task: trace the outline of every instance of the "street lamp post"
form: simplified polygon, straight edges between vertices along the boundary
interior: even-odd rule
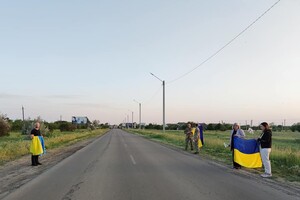
[[[132,110],[132,130],[134,128],[133,124],[134,122],[133,118],[134,112]]]
[[[134,99],[133,101],[139,104],[139,129],[141,129],[141,103],[137,101]]]
[[[133,123],[134,119],[133,121],[134,112],[130,110],[127,111],[131,112],[132,116],[132,124],[131,128],[133,128]]]
[[[166,126],[165,121],[165,82],[166,81],[162,80],[152,73],[149,73],[160,81],[162,82],[163,88],[163,132],[165,132],[165,124]]]
[[[127,129],[129,129],[129,115],[127,113]]]

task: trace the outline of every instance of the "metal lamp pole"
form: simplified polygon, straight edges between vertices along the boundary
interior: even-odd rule
[[[139,104],[139,129],[141,129],[141,103],[137,101],[134,99],[133,101]]]
[[[132,119],[132,127],[131,127],[133,130],[133,123],[134,119],[133,121],[134,112],[130,110],[127,111],[131,112],[132,116],[131,115]]]
[[[165,121],[165,82],[166,81],[162,80],[152,73],[149,73],[160,81],[162,82],[163,88],[163,132],[165,132],[165,124],[166,126]]]

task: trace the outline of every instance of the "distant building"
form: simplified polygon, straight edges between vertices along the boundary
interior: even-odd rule
[[[72,116],[72,124],[83,125],[89,124],[90,122],[88,118],[89,117],[84,117]]]

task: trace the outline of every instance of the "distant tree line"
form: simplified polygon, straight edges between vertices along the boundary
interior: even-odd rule
[[[86,124],[79,124],[81,125],[74,124],[70,123],[72,122],[62,121],[48,122],[38,117],[35,119],[28,119],[24,120],[24,121],[19,119],[13,120],[10,119],[5,115],[0,114],[0,137],[3,136],[8,136],[10,131],[11,132],[19,132],[25,135],[28,135],[34,127],[34,123],[36,122],[40,122],[41,126],[40,128],[43,135],[48,136],[52,134],[54,130],[67,131],[74,131],[80,129],[84,129],[93,130],[101,128],[109,128],[109,124],[107,123],[104,124],[99,122],[98,120],[94,120],[93,122]]]
[[[85,129],[92,130],[100,128],[108,128],[110,127],[108,123],[103,124],[96,120],[90,123],[79,125],[70,123],[72,122],[62,121],[48,122],[43,120],[39,117],[36,119],[28,119],[24,121],[19,119],[13,120],[10,119],[5,115],[0,114],[0,137],[9,135],[10,131],[16,132],[20,132],[25,135],[30,133],[33,128],[35,122],[38,121],[41,123],[41,132],[45,135],[51,135],[54,130],[67,131],[74,131],[80,129]],[[224,123],[210,123],[208,124],[202,123],[203,129],[213,131],[228,131],[232,129],[232,124]],[[289,126],[275,125],[274,123],[270,123],[273,131],[287,131],[300,132],[300,122]],[[176,124],[167,124],[166,130],[182,130],[186,129],[188,123],[195,124],[192,122],[179,122]],[[144,126],[145,129],[153,129],[162,130],[163,126],[159,124],[150,123]],[[254,130],[259,130],[259,126],[254,126],[252,127],[244,125],[240,127],[245,130],[251,128]]]
[[[217,131],[227,131],[232,130],[232,128],[233,124],[225,123],[211,123],[207,124],[205,123],[201,123],[203,127],[204,130]],[[275,125],[274,123],[270,123],[271,127],[273,131],[287,131],[289,130],[294,132],[296,131],[300,132],[300,123],[295,124],[291,126],[289,126]],[[167,124],[166,126],[166,130],[185,130],[187,126],[187,123],[196,124],[192,122],[180,122],[176,124]],[[146,128],[144,129],[151,129],[162,130],[163,126],[159,124],[157,124],[150,123],[144,127]],[[247,130],[250,128],[253,130],[259,130],[259,126],[242,125],[240,129]]]

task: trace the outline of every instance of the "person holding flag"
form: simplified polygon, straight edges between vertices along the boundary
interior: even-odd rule
[[[31,132],[31,139],[32,139],[30,147],[30,151],[32,155],[31,159],[32,163],[32,167],[33,166],[41,165],[41,164],[38,159],[39,157],[39,155],[43,154],[45,150],[44,145],[44,144],[40,130],[40,123],[38,122],[35,123],[35,127]]]
[[[260,129],[262,130],[262,134],[261,135],[257,140],[259,143],[260,141],[260,152],[262,161],[264,166],[265,171],[266,172],[260,175],[264,178],[267,178],[272,177],[271,168],[271,163],[269,157],[271,152],[272,140],[272,132],[267,122],[262,122],[260,125]]]
[[[196,123],[195,125],[193,138],[195,149],[196,150],[194,154],[199,154],[199,143],[201,143],[200,138],[200,130],[197,125]]]
[[[231,149],[232,153],[233,167],[235,169],[240,169],[241,167],[241,165],[236,162],[235,163],[234,154],[234,137],[243,138],[245,138],[245,134],[243,130],[241,129],[239,124],[238,123],[234,123],[233,126],[233,130],[231,132],[230,142],[229,145]]]

